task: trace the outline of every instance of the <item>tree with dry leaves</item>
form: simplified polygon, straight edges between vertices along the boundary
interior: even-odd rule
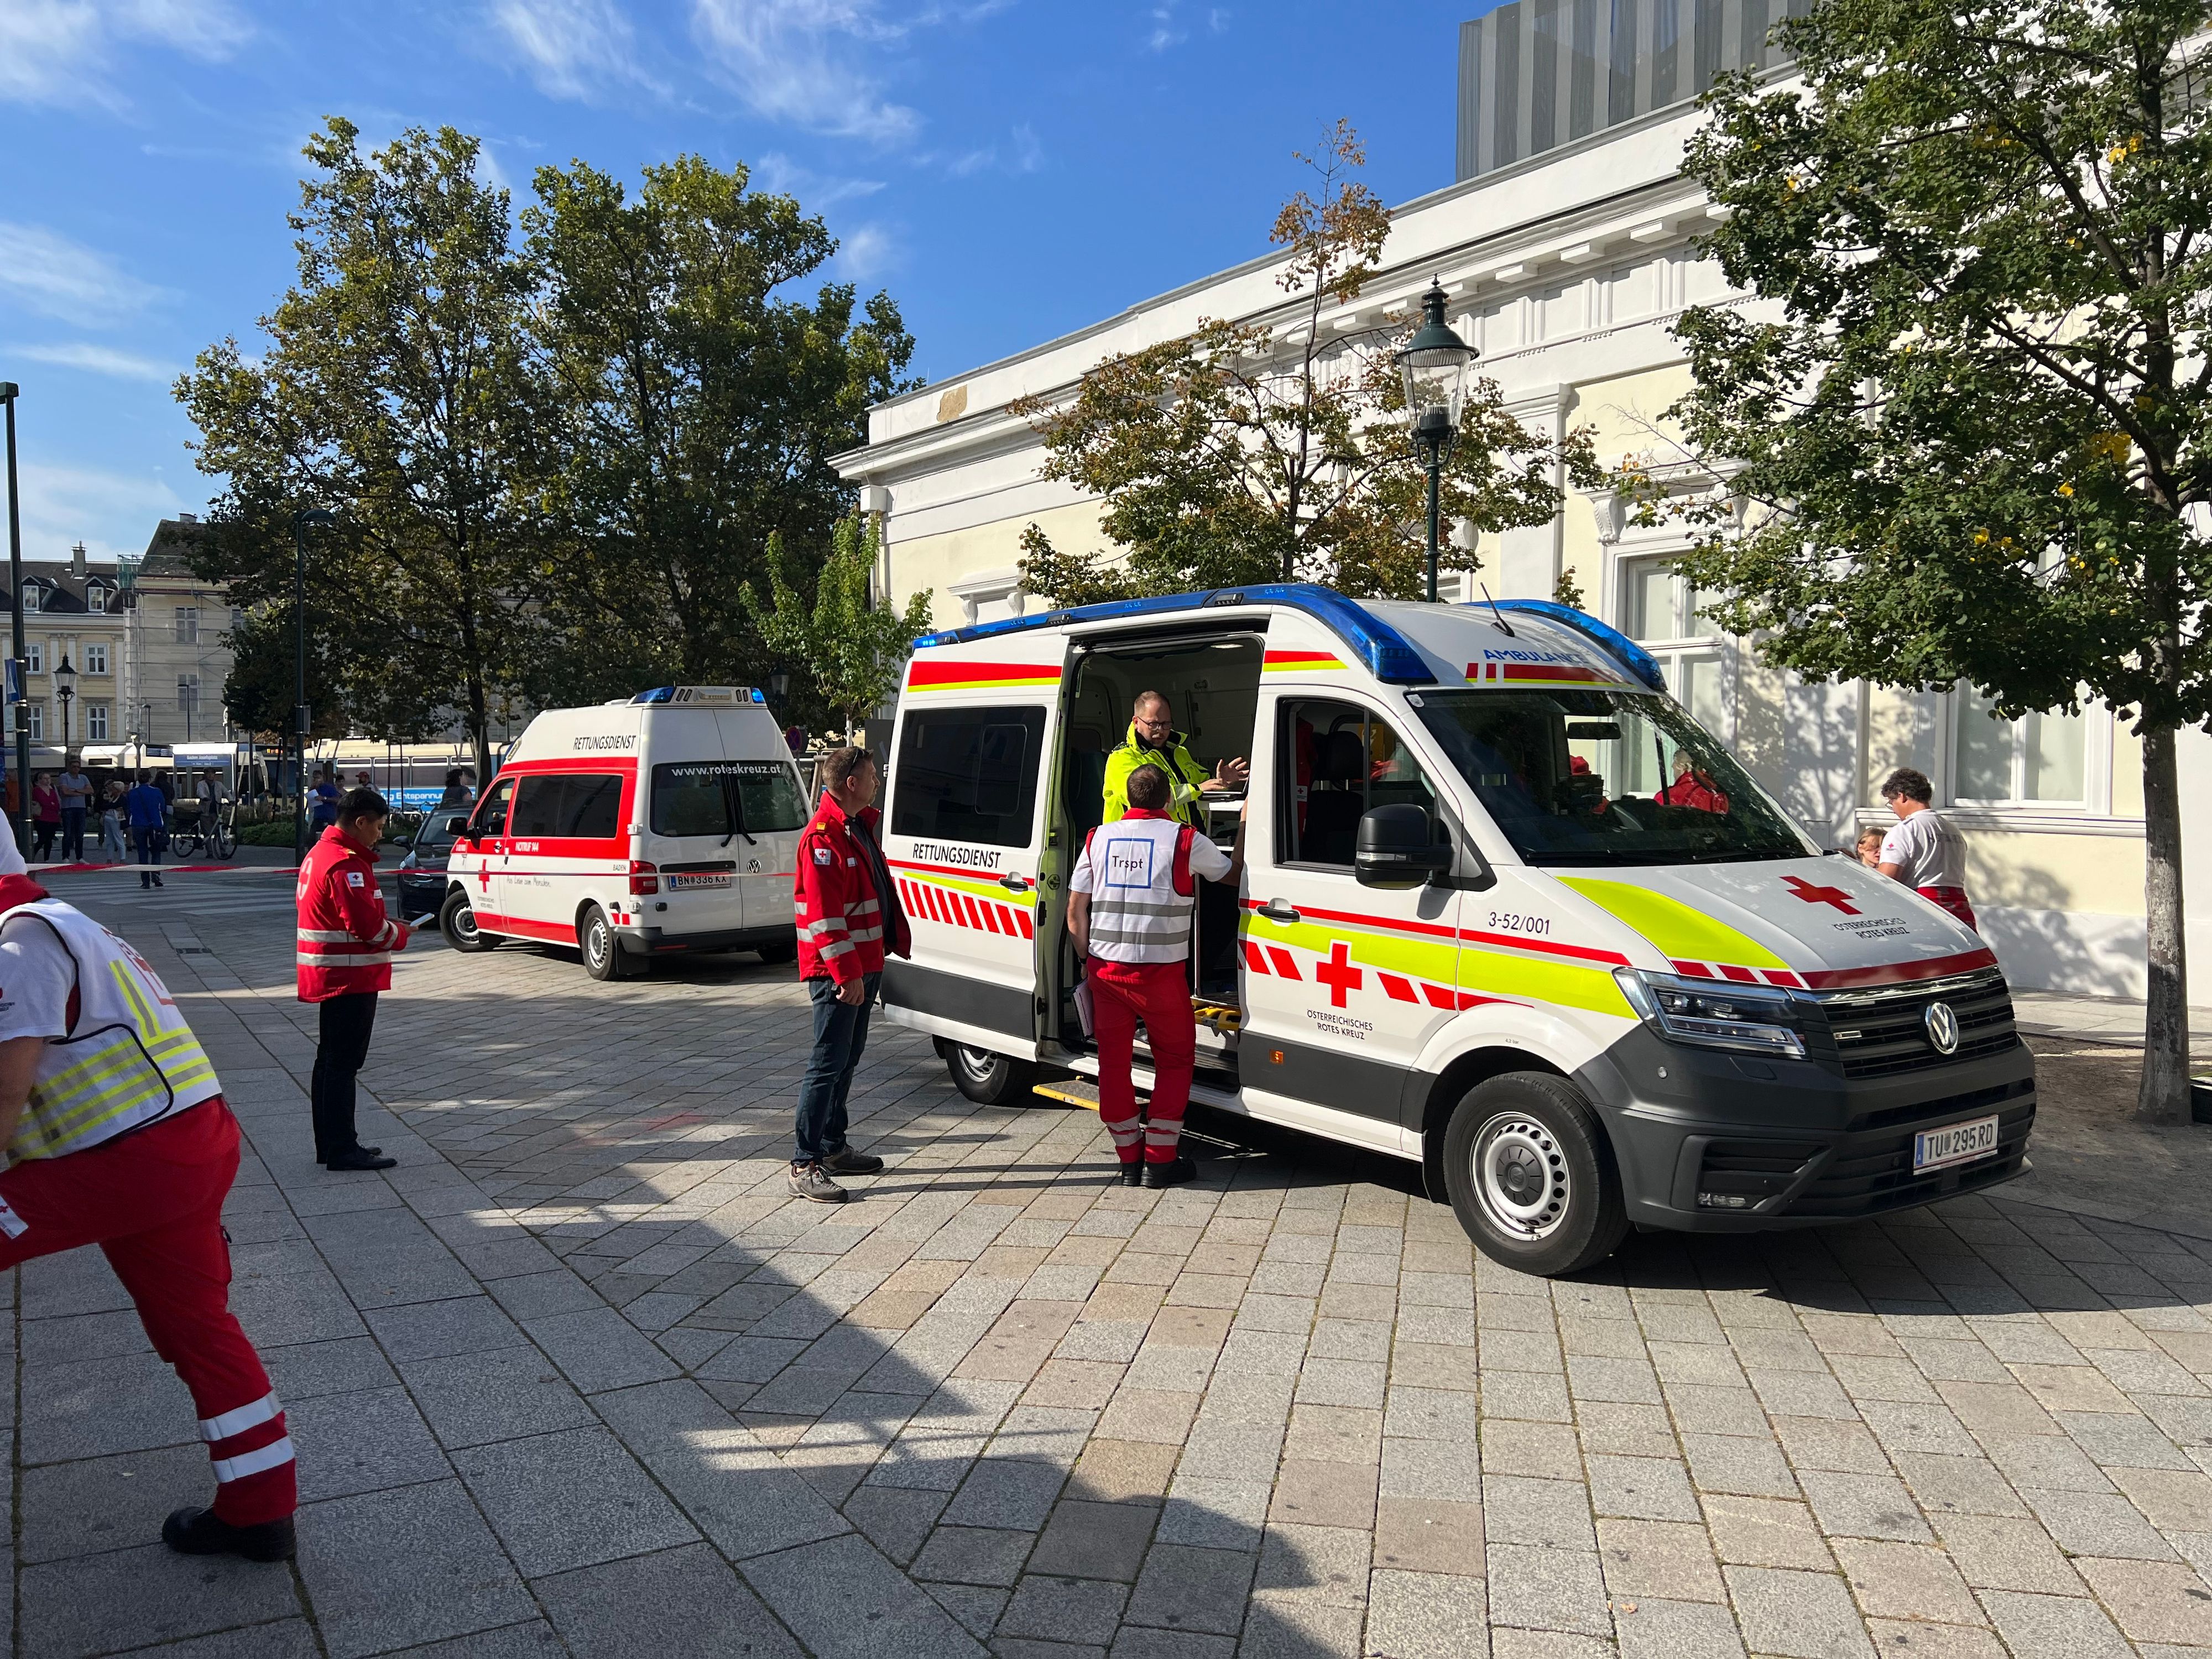
[[[1036,396],[1011,405],[1045,441],[1044,477],[1071,483],[1107,503],[1102,526],[1127,556],[1110,562],[1091,551],[1056,549],[1034,524],[1023,537],[1024,586],[1055,603],[1281,580],[1316,580],[1357,596],[1418,597],[1425,562],[1425,478],[1403,422],[1403,393],[1391,354],[1412,325],[1396,315],[1358,334],[1331,330],[1332,310],[1354,302],[1377,271],[1389,228],[1389,212],[1357,176],[1366,158],[1355,131],[1340,120],[1312,153],[1296,155],[1315,178],[1282,205],[1269,239],[1286,252],[1277,282],[1300,306],[1285,322],[1203,321],[1191,334],[1103,362],[1064,403]],[[1558,468],[1582,484],[1598,477],[1586,434],[1574,433],[1555,445],[1530,434],[1506,412],[1494,382],[1470,387],[1459,436],[1443,479],[1443,512],[1486,531],[1548,522],[1559,508]],[[1443,568],[1472,572],[1479,564],[1471,550],[1447,549]]]

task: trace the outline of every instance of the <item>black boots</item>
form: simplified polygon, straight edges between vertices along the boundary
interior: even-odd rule
[[[291,1516],[250,1526],[234,1526],[218,1518],[211,1509],[188,1506],[175,1510],[164,1521],[162,1540],[174,1552],[191,1555],[234,1554],[252,1561],[273,1563],[292,1559],[295,1550],[295,1522]]]
[[[1196,1173],[1194,1164],[1188,1156],[1179,1155],[1171,1161],[1164,1164],[1147,1162],[1142,1166],[1141,1185],[1147,1189],[1164,1188],[1194,1180]]]

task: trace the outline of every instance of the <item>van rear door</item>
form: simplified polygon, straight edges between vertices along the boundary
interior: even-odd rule
[[[671,936],[740,931],[745,925],[741,876],[745,849],[734,814],[722,724],[715,708],[678,705],[648,710],[639,785],[643,809],[637,816],[645,826],[641,857],[657,868],[659,896],[646,919]]]
[[[1006,1053],[1035,1054],[1040,1021],[1036,937],[1037,883],[1042,854],[1043,770],[1051,746],[1056,704],[1035,693],[1041,676],[1057,681],[1058,667],[1024,667],[1029,679],[995,696],[989,683],[931,694],[932,672],[941,665],[920,657],[911,666],[893,744],[885,852],[915,937],[912,960],[886,963],[885,1005],[924,1016],[926,1027]],[[958,678],[1006,665],[945,663],[940,672]]]

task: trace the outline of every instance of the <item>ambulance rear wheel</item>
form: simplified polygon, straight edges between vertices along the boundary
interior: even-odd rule
[[[617,936],[603,909],[595,903],[586,907],[579,927],[579,945],[588,975],[595,980],[603,981],[635,977],[644,965],[623,950]]]
[[[1493,1260],[1529,1273],[1549,1276],[1572,1273],[1605,1259],[1617,1248],[1628,1225],[1613,1151],[1590,1106],[1571,1083],[1547,1073],[1514,1073],[1491,1079],[1468,1092],[1454,1112],[1446,1132],[1443,1160],[1448,1190],[1456,1215],[1480,1249]]]
[[[458,890],[450,893],[439,913],[438,924],[442,935],[453,949],[465,953],[476,953],[494,949],[499,939],[480,931],[466,894]]]
[[[992,1105],[1025,1103],[1038,1072],[1036,1063],[964,1045],[948,1044],[945,1051],[950,1073],[957,1088],[969,1100]]]

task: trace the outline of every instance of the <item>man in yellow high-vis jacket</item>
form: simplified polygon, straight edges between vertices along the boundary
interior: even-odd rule
[[[1103,823],[1115,823],[1128,812],[1127,784],[1130,775],[1142,765],[1159,767],[1171,788],[1167,814],[1176,821],[1205,830],[1198,804],[1203,795],[1243,788],[1249,769],[1245,758],[1224,759],[1210,775],[1190,754],[1183,737],[1173,730],[1170,708],[1164,696],[1149,690],[1137,696],[1125,741],[1108,756],[1104,777]]]

